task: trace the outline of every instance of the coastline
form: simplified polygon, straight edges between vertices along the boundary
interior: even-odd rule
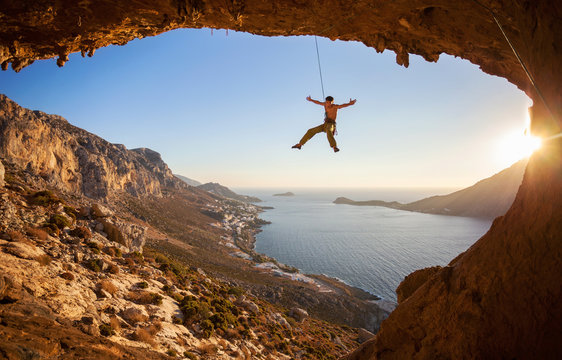
[[[231,232],[231,236],[226,236],[221,239],[223,245],[232,249],[230,255],[247,260],[253,263],[253,267],[263,272],[272,274],[277,277],[310,284],[317,287],[319,292],[345,293],[361,300],[378,301],[384,301],[396,305],[392,300],[384,298],[378,294],[374,294],[364,289],[348,284],[344,280],[321,273],[303,273],[297,268],[280,262],[275,258],[255,251],[257,236],[262,231],[262,226],[271,224],[271,222],[260,218],[259,214],[274,207],[264,206],[239,202],[229,202],[230,208],[223,208],[224,217],[221,222],[212,225]]]

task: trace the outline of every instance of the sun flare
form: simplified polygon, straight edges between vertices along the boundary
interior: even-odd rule
[[[498,147],[499,149],[499,160],[507,167],[520,160],[529,157],[537,150],[541,147],[542,143],[540,138],[528,135],[524,133],[511,133],[503,138],[500,142]]]

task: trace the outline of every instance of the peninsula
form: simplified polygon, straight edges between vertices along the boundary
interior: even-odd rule
[[[470,187],[445,195],[431,197],[405,204],[394,201],[388,202],[380,200],[356,201],[343,197],[339,197],[332,203],[360,206],[379,206],[401,210],[443,215],[449,215],[493,219],[504,214],[512,204],[522,180],[527,163],[527,158],[517,162],[510,167],[490,177],[480,181]]]

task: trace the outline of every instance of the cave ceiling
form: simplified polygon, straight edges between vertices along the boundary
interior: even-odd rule
[[[562,46],[559,42],[562,34],[562,2],[542,0],[395,0],[391,1],[297,0],[170,0],[162,1],[136,0],[126,1],[104,0],[93,1],[57,0],[3,0],[0,9],[0,62],[4,70],[9,68],[18,71],[39,59],[57,58],[57,64],[63,67],[70,53],[81,52],[83,56],[94,56],[95,50],[108,45],[123,45],[136,38],[142,38],[179,28],[222,28],[268,36],[316,35],[332,39],[361,42],[379,52],[389,50],[396,53],[396,63],[408,67],[410,54],[420,55],[428,61],[438,61],[441,54],[458,56],[478,65],[486,73],[503,77],[518,87],[534,100],[534,132],[541,134],[558,132],[562,98],[562,77],[560,73]],[[550,108],[549,114],[493,18],[493,12],[529,70]]]

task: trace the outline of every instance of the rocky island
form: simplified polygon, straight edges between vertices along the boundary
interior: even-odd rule
[[[296,195],[292,192],[287,192],[283,193],[275,194],[272,196],[294,196]]]

